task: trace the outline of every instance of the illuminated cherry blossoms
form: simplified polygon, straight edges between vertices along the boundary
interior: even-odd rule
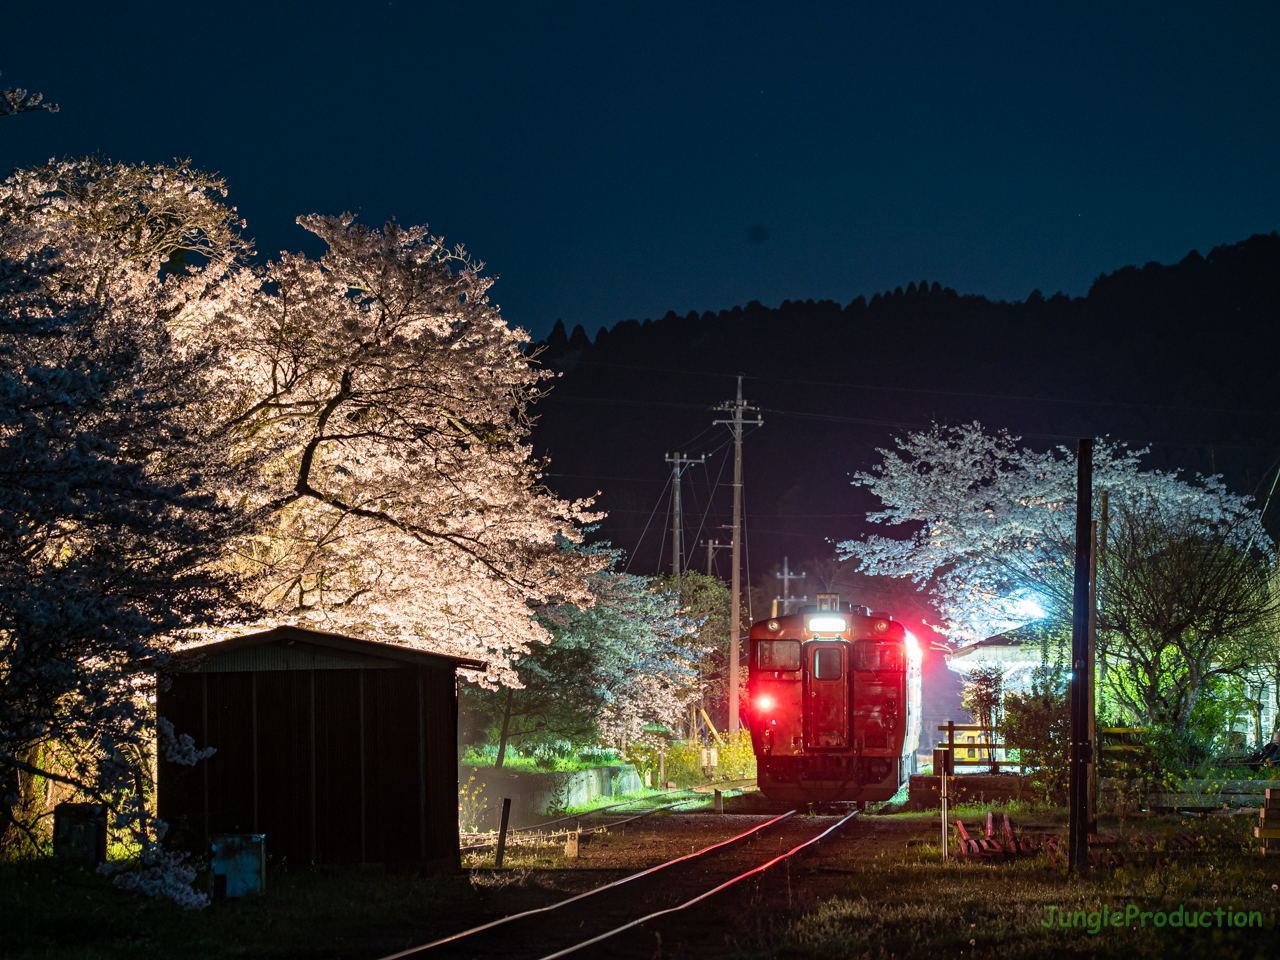
[[[186,166],[146,167],[86,160],[15,173],[0,185],[0,775],[2,828],[31,838],[48,798],[33,791],[35,779],[108,806],[115,835],[132,836],[138,860],[116,883],[200,907],[189,866],[161,846],[166,827],[149,813],[156,728],[167,757],[194,764],[208,754],[152,713],[151,684],[172,648],[256,626],[293,622],[485,660],[481,684],[520,684],[510,661],[550,637],[538,612],[593,604],[592,579],[607,559],[574,548],[594,514],[547,491],[527,443],[529,408],[548,374],[525,354],[526,333],[508,326],[488,300],[482,265],[419,228],[369,229],[348,216],[299,218],[330,246],[319,262],[288,253],[265,268],[254,267],[221,181]]]
[[[1074,451],[1063,448],[1041,452],[1022,447],[1005,431],[988,435],[977,423],[907,434],[893,451],[880,449],[883,460],[873,471],[855,474],[854,483],[868,488],[879,497],[885,509],[867,516],[871,522],[905,528],[902,540],[878,535],[837,545],[842,558],[855,559],[862,571],[910,579],[928,585],[954,637],[979,640],[1023,620],[1018,607],[1033,598],[1042,610],[1069,609],[1074,543],[1076,469]],[[1248,498],[1227,492],[1219,477],[1202,477],[1191,483],[1172,472],[1141,470],[1142,452],[1102,440],[1095,442],[1093,457],[1095,511],[1100,509],[1104,490],[1115,506],[1144,504],[1181,505],[1204,530],[1227,521],[1240,543],[1269,549],[1270,543]]]
[[[568,504],[545,490],[526,441],[528,405],[547,376],[521,352],[528,334],[508,326],[485,296],[491,282],[461,248],[450,250],[424,230],[389,224],[380,232],[343,218],[303,217],[298,222],[330,244],[320,262],[292,254],[229,286],[206,323],[183,327],[182,340],[216,342],[224,363],[218,371],[221,429],[245,456],[263,459],[256,498],[271,519],[256,535],[234,544],[235,567],[254,580],[252,596],[268,618],[405,643],[489,661],[489,681],[513,682],[508,657],[548,638],[532,614],[547,603],[591,603],[586,577],[599,562],[563,548],[580,540],[579,525],[594,519],[586,504]]]

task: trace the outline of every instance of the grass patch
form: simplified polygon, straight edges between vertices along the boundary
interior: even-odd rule
[[[635,813],[641,813],[648,807],[662,805],[665,798],[670,798],[669,803],[684,799],[689,795],[672,796],[673,792],[643,787],[640,791],[609,796],[605,795],[597,796],[580,805],[568,805],[561,816],[590,813],[600,808],[624,803],[631,801],[635,801]],[[624,816],[631,812],[631,807],[623,807],[616,811],[616,816]],[[641,804],[643,800],[653,800],[648,806]]]
[[[524,753],[509,747],[504,755],[503,769],[515,772],[537,773],[586,770],[594,767],[621,765],[628,763],[613,750],[593,748],[570,753]],[[459,765],[493,769],[497,757],[497,746],[490,744],[470,745],[459,759]]]
[[[1042,856],[1003,863],[972,861],[941,863],[936,844],[921,844],[900,855],[887,855],[848,864],[853,871],[846,888],[780,930],[772,944],[750,956],[776,958],[915,958],[984,956],[1005,958],[1094,957],[1194,957],[1273,958],[1280,912],[1280,863],[1257,856],[1245,824],[1221,819],[1169,818],[1140,825],[1141,832],[1169,835],[1183,830],[1197,839],[1196,849],[1174,853],[1170,867],[1158,870],[1143,862],[1093,870],[1085,879],[1072,878]],[[1169,913],[1179,908],[1213,914],[1209,929],[1155,925],[1157,912]],[[1238,912],[1261,914],[1262,927],[1219,927],[1215,911],[1229,907]],[[1101,926],[1104,907],[1129,919],[1128,926]],[[1065,928],[1057,922],[1062,912],[1077,923]]]
[[[466,876],[428,877],[369,871],[324,873],[269,871],[266,896],[215,904],[202,911],[185,911],[170,902],[132,896],[114,889],[107,878],[81,867],[69,867],[51,859],[0,863],[0,955],[9,960],[168,960],[178,957],[194,960],[226,960],[244,958],[301,958],[378,957],[425,941],[433,931],[432,920],[474,907],[477,896]]]

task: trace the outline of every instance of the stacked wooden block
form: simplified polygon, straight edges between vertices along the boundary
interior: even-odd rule
[[[1267,788],[1264,803],[1259,812],[1259,826],[1255,828],[1255,835],[1258,839],[1263,856],[1269,853],[1273,856],[1280,856],[1280,790]]]

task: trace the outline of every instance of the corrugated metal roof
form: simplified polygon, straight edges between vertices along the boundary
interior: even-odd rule
[[[292,626],[284,626],[183,650],[174,654],[165,669],[172,673],[261,670],[376,668],[378,663],[393,666],[413,665],[452,669],[461,666],[479,669],[487,667],[483,662],[445,655],[399,645],[367,640]],[[305,656],[313,659],[299,659],[295,654],[280,652],[298,646],[312,649]],[[261,666],[266,659],[284,664],[280,666]],[[226,666],[208,666],[215,659]]]
[[[213,653],[193,663],[193,672],[203,673],[327,669],[393,669],[402,665],[397,661],[361,655],[303,643],[280,642]]]

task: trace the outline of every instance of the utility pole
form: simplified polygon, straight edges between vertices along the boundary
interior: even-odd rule
[[[713,565],[715,552],[719,550],[728,548],[729,544],[723,544],[718,539],[705,541],[700,545],[706,548],[707,554],[707,568],[706,573],[708,577],[713,577]]]
[[[1086,740],[1092,744],[1096,744],[1096,699],[1095,695],[1096,677],[1095,673],[1096,655],[1097,602],[1098,521],[1092,521],[1090,525],[1090,560],[1089,575],[1090,581],[1088,619],[1087,658],[1085,702],[1086,716]],[[1085,785],[1085,799],[1082,805],[1086,811],[1085,822],[1086,835],[1097,833],[1096,774],[1096,764],[1089,763]]]
[[[742,438],[744,425],[760,426],[764,422],[758,416],[753,420],[743,420],[745,410],[757,414],[759,409],[745,404],[742,388],[743,374],[737,376],[736,401],[719,404],[715,409],[733,413],[732,420],[717,420],[712,423],[730,425],[733,434],[735,454],[733,492],[733,516],[731,550],[732,557],[729,674],[729,734],[736,736],[739,729],[739,697],[741,589],[742,477]]]
[[[1092,672],[1090,638],[1091,563],[1093,552],[1092,495],[1092,439],[1083,438],[1078,441],[1077,502],[1073,596],[1071,679],[1070,686],[1071,732],[1069,758],[1069,868],[1083,875],[1088,869],[1088,827],[1089,813],[1088,792],[1094,745],[1089,733],[1090,681]]]
[[[785,615],[790,613],[789,604],[792,599],[790,587],[790,581],[798,579],[806,579],[807,573],[792,574],[789,569],[789,558],[784,556],[783,572],[774,574],[776,578],[783,580],[783,595],[775,599],[783,604],[782,614]],[[807,595],[797,599],[807,600]]]
[[[684,467],[693,464],[700,465],[705,463],[705,456],[696,460],[678,452],[673,456],[669,454],[665,455],[666,462],[672,464],[673,496],[673,542],[672,571],[676,581],[677,595],[679,592],[681,571],[683,564],[681,476]]]
[[[1095,760],[1089,767],[1087,802],[1088,806],[1087,831],[1091,834],[1097,834],[1097,753],[1096,708],[1097,668],[1097,625],[1099,606],[1099,594],[1097,569],[1105,551],[1109,510],[1109,492],[1103,489],[1100,498],[1100,520],[1092,523],[1090,572],[1088,680],[1087,703],[1088,739],[1094,744]]]

